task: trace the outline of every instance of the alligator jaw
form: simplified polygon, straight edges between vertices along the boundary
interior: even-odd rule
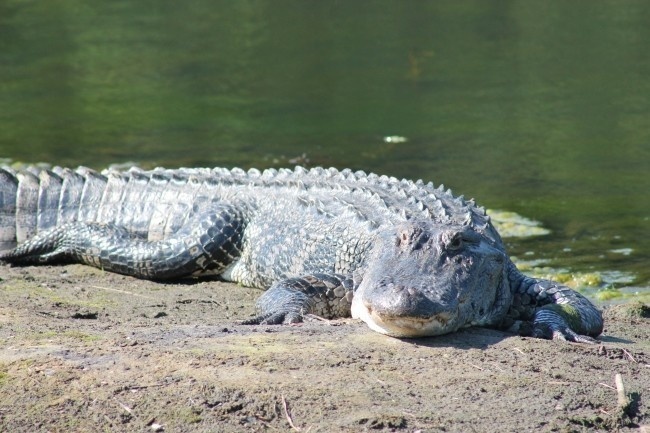
[[[448,328],[448,321],[451,316],[447,313],[440,313],[430,318],[381,316],[371,309],[365,306],[363,302],[354,302],[353,300],[351,311],[353,318],[362,320],[373,330],[380,333],[394,337],[409,338],[433,336],[445,334],[454,330]]]

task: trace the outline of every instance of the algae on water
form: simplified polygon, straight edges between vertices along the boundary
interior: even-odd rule
[[[501,236],[505,238],[510,237],[524,237],[539,236],[549,234],[550,230],[541,226],[540,222],[526,218],[514,212],[486,209],[487,213]]]

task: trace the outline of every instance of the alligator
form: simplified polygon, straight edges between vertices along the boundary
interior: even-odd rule
[[[19,170],[0,168],[0,260],[16,265],[76,262],[139,278],[161,280],[211,274],[242,285],[267,289],[256,302],[257,313],[246,324],[291,324],[315,317],[334,318],[351,316],[365,321],[371,329],[395,337],[437,336],[471,326],[499,327],[533,337],[594,343],[604,327],[601,312],[584,296],[557,282],[525,276],[515,267],[485,209],[441,186],[356,171],[330,168],[249,170],[210,168],[104,170],[30,167]]]

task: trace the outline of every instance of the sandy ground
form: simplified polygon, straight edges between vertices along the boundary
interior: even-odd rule
[[[293,431],[312,432],[403,431],[407,432],[650,431],[650,320],[642,305],[612,308],[606,311],[606,327],[601,346],[537,340],[478,327],[446,336],[403,341],[378,334],[355,321],[312,322],[296,326],[243,326],[236,323],[251,316],[259,291],[215,281],[191,280],[165,284],[116,275],[79,265],[14,268],[0,264],[0,432],[152,432]],[[621,374],[625,401],[619,401],[614,375]]]

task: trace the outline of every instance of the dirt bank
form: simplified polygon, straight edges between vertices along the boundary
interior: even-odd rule
[[[288,327],[242,326],[235,323],[250,316],[259,291],[214,281],[194,281],[166,284],[138,280],[81,266],[11,268],[0,264],[0,431],[21,432],[129,431],[134,432],[301,431],[305,432],[356,431],[488,432],[638,430],[639,425],[650,424],[650,320],[632,308],[617,307],[606,312],[607,323],[602,346],[581,345],[524,338],[489,329],[476,328],[446,336],[415,340],[399,340],[383,336],[354,321],[318,322]],[[620,373],[629,404],[618,405],[615,375]]]

